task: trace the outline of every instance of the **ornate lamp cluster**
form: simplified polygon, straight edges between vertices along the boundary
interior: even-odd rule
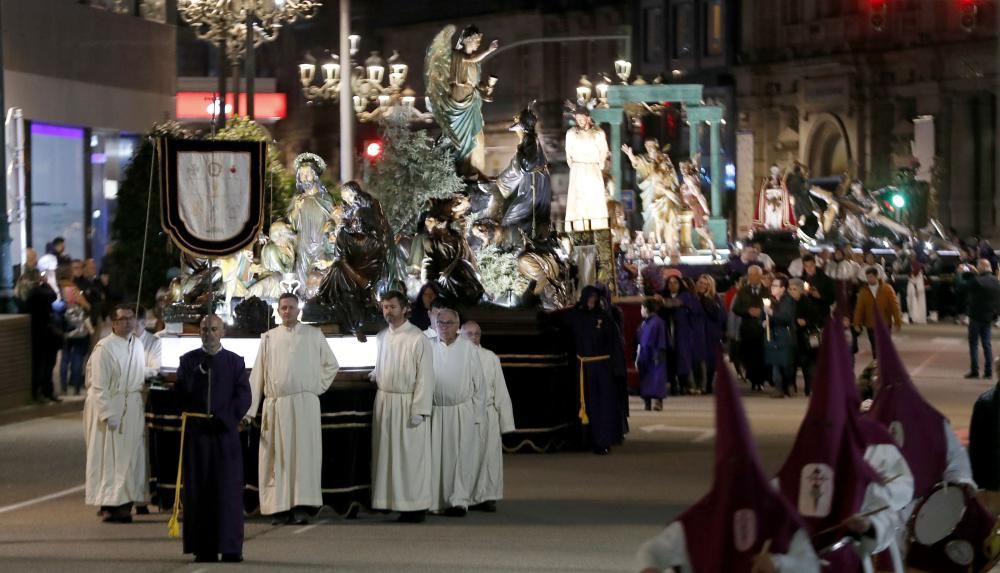
[[[608,108],[607,94],[609,86],[615,83],[606,73],[602,72],[598,74],[598,81],[596,85],[590,80],[586,74],[582,74],[576,91],[578,104],[593,108]],[[614,62],[615,74],[622,85],[629,85],[632,65],[629,60],[619,59]],[[638,75],[632,84],[639,85],[647,83]]]
[[[431,121],[431,114],[419,111],[415,106],[416,93],[406,85],[409,68],[395,49],[387,62],[383,59],[378,51],[372,51],[362,67],[352,59],[359,50],[360,36],[352,34],[349,38],[352,60],[349,65],[350,73],[349,79],[353,106],[359,120],[363,122],[379,120],[389,115],[395,107],[401,107],[410,121]],[[339,99],[344,72],[338,55],[332,53],[329,61],[321,65],[322,77],[317,79],[315,59],[307,54],[307,61],[298,66],[303,95],[310,103],[318,101],[335,101]],[[430,102],[425,97],[425,104],[430,111]]]
[[[237,60],[245,53],[248,30],[247,20],[252,20],[254,49],[264,43],[275,40],[281,27],[295,22],[300,19],[311,19],[322,4],[319,0],[178,0],[177,8],[180,15],[194,30],[199,39],[218,45],[224,45],[228,57],[232,62]]]

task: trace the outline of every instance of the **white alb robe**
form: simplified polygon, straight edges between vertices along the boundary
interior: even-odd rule
[[[609,228],[606,191],[603,176],[603,170],[609,156],[607,140],[603,130],[596,125],[588,130],[575,127],[567,131],[565,141],[566,160],[570,170],[565,218],[567,231],[577,231]]]
[[[145,418],[142,394],[144,383],[144,352],[141,342],[131,335],[126,339],[112,333],[97,343],[87,363],[85,376],[87,391],[83,412],[84,435],[87,448],[85,498],[87,504],[99,506],[117,506],[145,500],[147,488],[146,448],[144,440]],[[109,430],[107,421],[114,416],[120,421],[117,430]]]
[[[907,284],[907,313],[912,323],[917,324],[926,324],[927,320],[925,281],[924,273],[920,272],[915,276],[909,276]]]
[[[298,323],[290,329],[280,325],[264,334],[250,378],[252,403],[247,415],[254,416],[263,402],[258,474],[261,513],[267,515],[286,511],[296,506],[322,506],[321,480],[322,454],[321,414],[319,396],[327,390],[337,373],[339,365],[323,334],[318,328]]]
[[[638,551],[637,556],[638,570],[651,569],[662,571],[672,567],[681,573],[701,573],[693,570],[687,548],[685,529],[681,522],[675,521],[654,537],[645,542]],[[804,530],[798,529],[793,536],[787,554],[771,554],[772,561],[779,573],[820,573],[820,563],[810,539]]]
[[[876,538],[862,537],[859,547],[867,571],[872,571],[873,567],[868,556],[887,550],[894,564],[895,573],[904,573],[902,554],[902,548],[897,541],[901,530],[905,529],[905,521],[903,513],[912,500],[914,491],[914,481],[912,473],[900,450],[894,444],[875,444],[867,447],[864,456],[865,461],[884,479],[885,484],[870,484],[866,493],[860,514],[872,511],[888,506],[888,510],[879,512],[869,517],[876,531]],[[882,492],[876,495],[872,489],[877,485]]]
[[[378,387],[374,405],[372,433],[372,508],[399,511],[418,511],[430,508],[432,499],[432,474],[431,417],[434,383],[433,356],[432,342],[415,326],[408,321],[398,328],[386,328],[377,335],[377,360],[372,376]],[[416,426],[411,424],[411,418],[421,416],[425,420]]]
[[[451,507],[468,507],[472,499],[472,494],[478,468],[478,435],[476,427],[480,410],[476,393],[483,376],[483,371],[477,348],[466,339],[459,337],[450,346],[440,338],[432,343],[434,375],[433,404],[431,419],[432,463],[432,511],[442,511]]]
[[[479,444],[479,460],[477,476],[473,493],[473,504],[503,499],[503,449],[501,435],[515,430],[512,406],[499,359],[493,352],[483,348],[477,347],[484,374],[483,380],[478,390],[481,422],[477,427]]]
[[[162,364],[162,340],[154,334],[144,329],[139,337],[144,350],[145,360],[144,375],[146,379],[152,378],[158,374]]]

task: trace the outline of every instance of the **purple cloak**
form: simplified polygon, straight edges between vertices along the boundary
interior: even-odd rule
[[[837,526],[860,510],[869,483],[881,479],[864,458],[870,428],[863,428],[857,408],[858,397],[851,370],[851,359],[841,327],[831,318],[824,329],[811,400],[792,449],[778,475],[782,494],[800,511],[817,552],[839,540],[846,533]],[[832,563],[828,570],[846,573],[861,570],[860,560],[852,548],[846,547],[823,557]],[[829,529],[827,533],[816,535]]]
[[[894,346],[889,332],[881,317],[877,315],[875,333],[878,352],[878,375],[879,385],[869,415],[889,429],[914,476],[914,498],[924,498],[941,479],[947,467],[947,443],[943,430],[945,417],[925,400],[914,385]]]
[[[668,345],[665,323],[657,314],[651,314],[643,322],[639,329],[637,337],[639,348],[637,359],[637,366],[639,373],[639,392],[641,397],[647,399],[664,399],[667,395],[667,361],[666,356]]]
[[[729,366],[720,357],[716,363],[715,401],[716,405],[716,435],[714,481],[712,490],[678,518],[684,527],[688,553],[694,572],[709,572],[750,573],[754,559],[762,550],[764,544],[769,543],[769,553],[787,553],[794,534],[805,526],[794,508],[771,485],[763,470]]]

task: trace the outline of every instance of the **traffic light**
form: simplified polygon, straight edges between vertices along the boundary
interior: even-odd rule
[[[978,0],[959,0],[960,18],[960,25],[963,31],[967,33],[973,32],[977,25],[978,21]]]
[[[887,20],[888,4],[887,0],[870,0],[869,22],[872,29],[876,32],[882,32],[886,26]]]
[[[365,141],[364,148],[364,156],[372,163],[376,162],[381,156],[383,154],[384,148],[382,141],[378,140]]]
[[[896,192],[892,195],[890,199],[892,206],[898,209],[904,208],[906,204],[906,200],[905,196],[901,193]]]

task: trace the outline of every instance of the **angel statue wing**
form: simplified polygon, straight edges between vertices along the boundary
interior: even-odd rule
[[[431,104],[431,111],[436,121],[451,141],[455,142],[456,138],[452,132],[448,119],[444,112],[446,98],[450,97],[450,88],[453,46],[452,40],[457,28],[453,25],[447,25],[437,34],[427,49],[425,60],[425,85]]]

